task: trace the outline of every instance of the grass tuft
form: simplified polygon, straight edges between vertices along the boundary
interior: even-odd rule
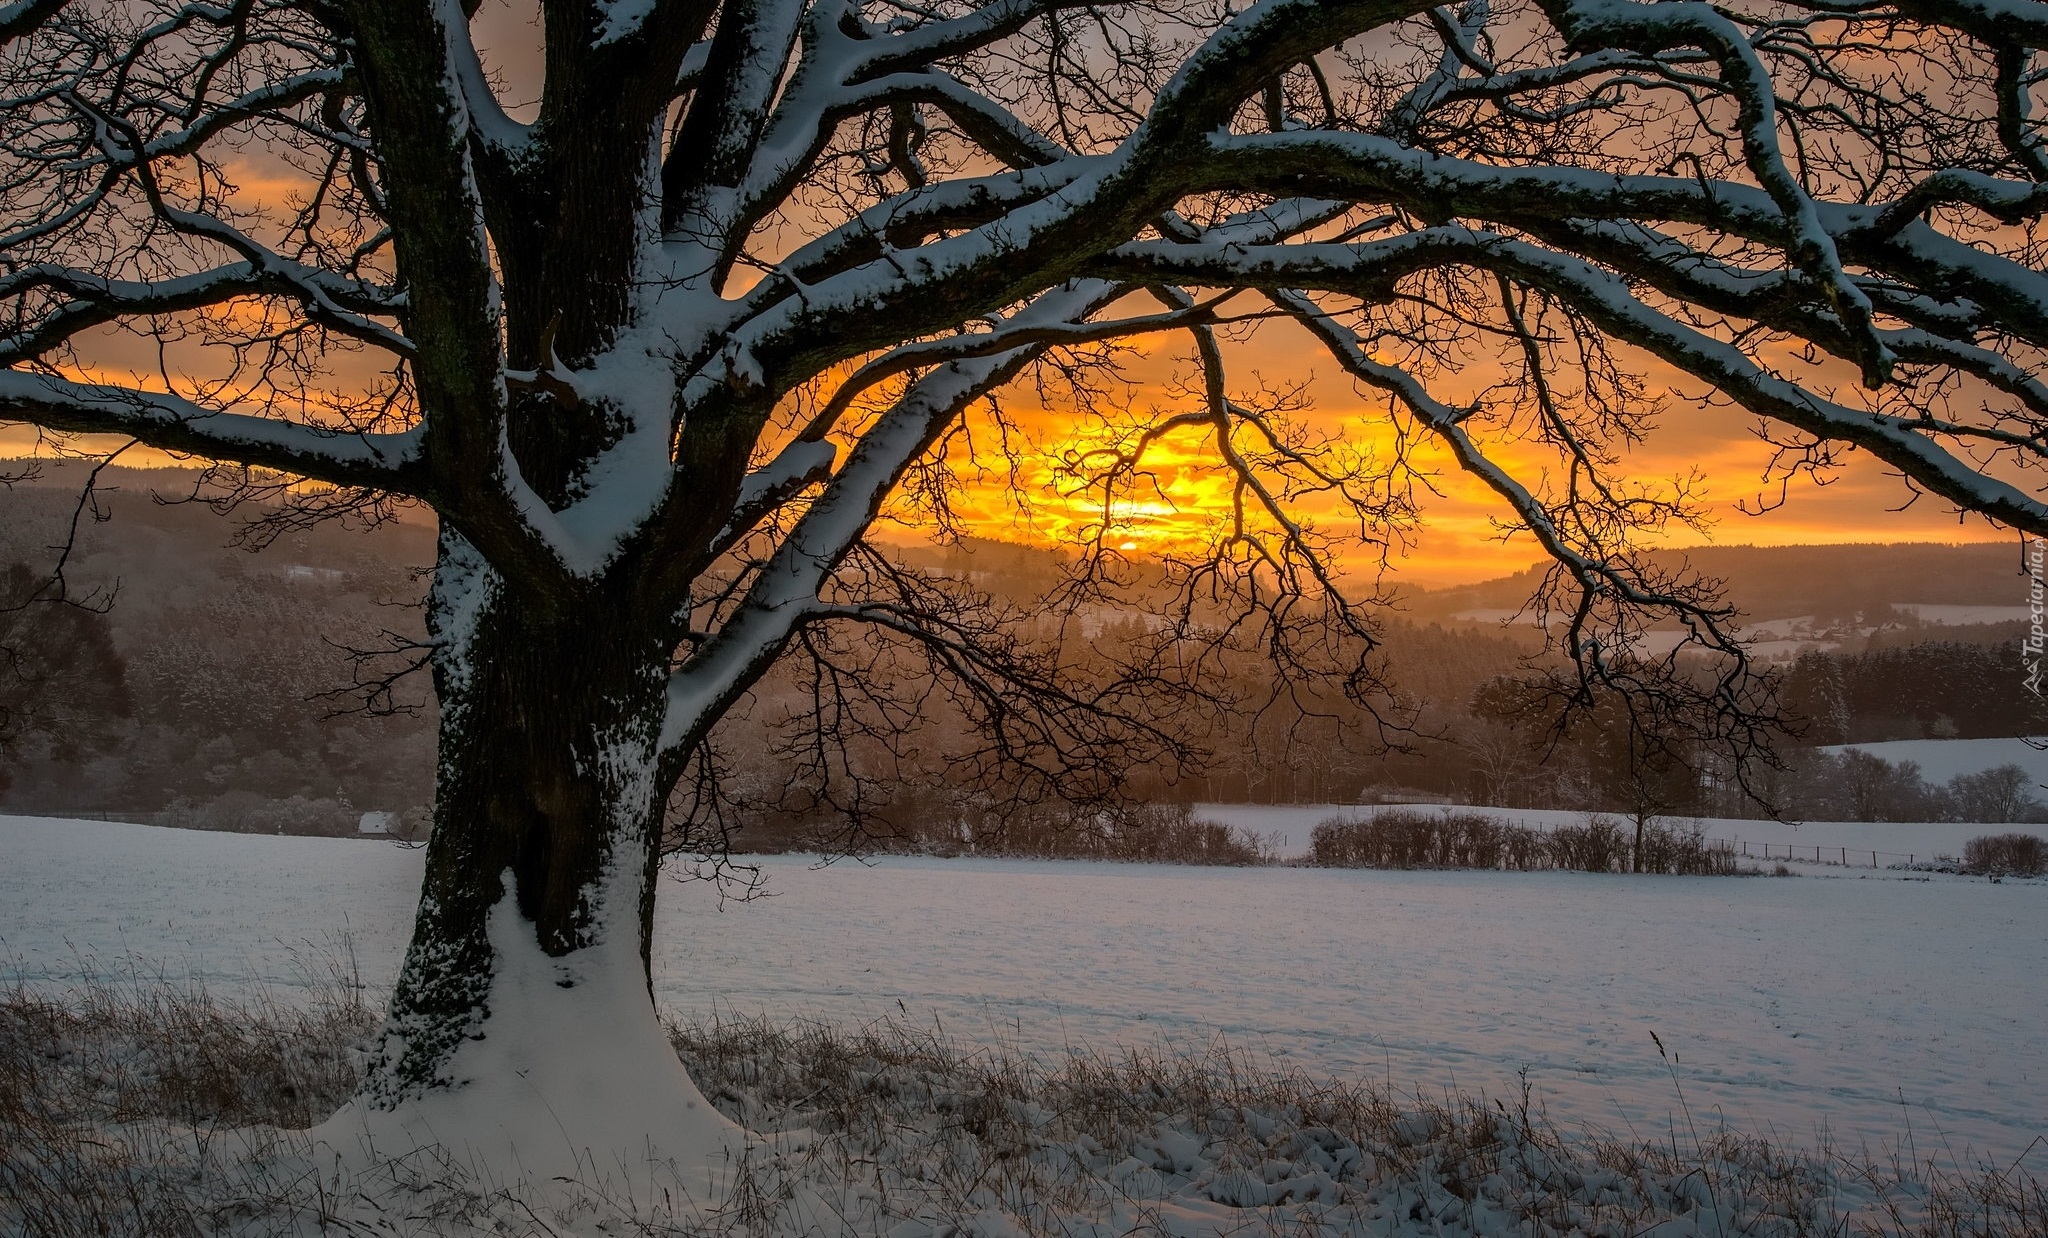
[[[310,1006],[273,1001],[229,1003],[198,989],[143,979],[90,984],[56,996],[18,982],[0,996],[0,1232],[56,1238],[84,1235],[146,1238],[216,1233],[259,1207],[248,1166],[263,1159],[272,1140],[261,1132],[306,1126],[331,1112],[353,1093],[359,1076],[360,1044],[376,1026],[376,1014],[338,972]]]

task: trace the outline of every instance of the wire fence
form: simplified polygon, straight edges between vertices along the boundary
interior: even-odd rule
[[[1747,858],[1828,864],[1837,866],[1882,868],[1901,863],[1909,866],[1920,862],[1919,853],[1901,853],[1869,848],[1777,842],[1759,842],[1737,839],[1702,837],[1701,842],[1712,849]],[[1540,833],[1552,833],[1560,824],[1554,821],[1498,816],[1494,819]],[[1931,863],[1949,857],[1929,852],[1927,858]]]
[[[1767,842],[1757,843],[1744,840],[1706,839],[1707,843],[1736,854],[1766,859],[1780,859],[1846,866],[1880,868],[1901,860],[1908,865],[1918,863],[1918,853],[1897,853],[1875,849]],[[1809,851],[1813,857],[1807,861]]]

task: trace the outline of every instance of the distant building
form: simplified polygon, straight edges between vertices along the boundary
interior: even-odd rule
[[[393,833],[398,821],[398,814],[390,812],[372,811],[361,814],[358,830],[359,835],[389,835]]]

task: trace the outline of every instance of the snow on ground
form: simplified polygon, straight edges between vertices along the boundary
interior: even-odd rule
[[[2048,1022],[2042,1019],[2039,965],[2048,952],[2048,885],[1809,868],[1801,879],[1633,878],[1565,873],[1374,872],[896,858],[818,867],[801,856],[759,859],[774,898],[722,905],[703,884],[665,887],[655,945],[656,997],[681,1015],[761,1012],[846,1023],[893,1013],[968,1040],[1003,1041],[1028,1051],[1155,1041],[1200,1045],[1216,1035],[1313,1072],[1383,1080],[1401,1092],[1483,1091],[1512,1099],[1522,1069],[1554,1117],[1654,1138],[1676,1120],[1680,1087],[1695,1120],[1715,1113],[1788,1142],[1874,1147],[1909,1137],[2017,1156],[2048,1112]],[[211,834],[94,822],[0,817],[0,961],[31,983],[61,983],[141,958],[147,973],[194,978],[227,995],[266,985],[284,994],[342,931],[350,932],[365,984],[388,988],[410,929],[420,853],[377,842]],[[1676,1080],[1651,1039],[1653,1030],[1676,1057]]]
[[[1192,807],[1196,819],[1216,822],[1252,832],[1264,838],[1278,840],[1278,854],[1284,857],[1299,857],[1308,853],[1314,827],[1328,819],[1361,820],[1372,815],[1376,807],[1344,804],[1273,805],[1199,803]]]
[[[2007,764],[2017,764],[2026,770],[2036,784],[2048,784],[2048,753],[2019,738],[1985,738],[1981,739],[1926,739],[1829,746],[1820,750],[1838,754],[1852,747],[1893,763],[1908,760],[1918,763],[1923,778],[1932,784],[1942,784],[1961,774],[1975,773]]]
[[[1798,638],[1752,640],[1748,642],[1749,656],[1760,661],[1773,663],[1794,661],[1801,654],[1811,650],[1833,648],[1831,643]],[[1676,642],[1669,646],[1675,648]]]
[[[1803,636],[1810,638],[1816,616],[1804,615],[1759,621],[1743,621],[1741,632],[1744,637],[1753,641],[1767,638],[1775,640],[1792,640]]]

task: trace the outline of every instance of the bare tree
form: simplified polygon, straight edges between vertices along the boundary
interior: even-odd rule
[[[2024,768],[2015,764],[2006,764],[1986,770],[1956,775],[1948,785],[1955,820],[1973,822],[2012,822],[2029,820],[2041,806],[2033,793],[2038,788]]]
[[[1522,785],[1530,776],[1538,754],[1529,737],[1507,723],[1493,718],[1482,718],[1475,721],[1458,739],[1476,780],[1477,802],[1490,805],[1513,804]]]
[[[403,1112],[540,1063],[566,1043],[627,1128],[642,1118],[661,1041],[643,984],[664,804],[721,715],[812,628],[869,624],[920,643],[1033,745],[1065,715],[1006,713],[1011,678],[968,623],[936,621],[867,569],[862,536],[892,497],[943,518],[965,417],[1021,385],[1116,431],[1066,463],[1107,511],[1145,487],[1161,440],[1204,439],[1231,497],[1213,546],[1179,565],[1185,603],[1165,632],[1257,632],[1281,664],[1321,676],[1295,620],[1370,634],[1331,568],[1348,539],[1393,546],[1415,521],[1421,444],[1446,450],[1557,563],[1538,602],[1571,669],[1557,686],[1569,708],[1618,693],[1646,724],[1684,719],[1738,753],[1757,742],[1751,667],[1710,582],[1654,570],[1635,542],[1697,516],[1692,479],[1631,477],[1625,451],[1656,425],[1655,367],[1777,446],[1780,482],[1866,452],[1934,501],[2048,535],[2048,510],[2024,482],[2048,446],[2048,294],[2038,234],[2048,175],[2039,111],[2048,5],[2029,0],[1779,0],[1721,5],[1600,0],[1268,0],[1248,7],[1168,0],[540,0],[544,79],[495,82],[476,49],[471,0],[19,0],[0,9],[1,415],[61,433],[112,435],[299,485],[302,509],[430,505],[442,527],[429,616],[442,720],[437,811],[417,925],[362,1103]],[[1319,422],[1297,397],[1235,378],[1236,339],[1257,319],[1292,322],[1385,411],[1376,429]],[[1186,383],[1148,408],[1111,399],[1112,341],[1165,332],[1187,341]],[[1689,640],[1667,657],[1637,656],[1647,625],[1676,616]]]

